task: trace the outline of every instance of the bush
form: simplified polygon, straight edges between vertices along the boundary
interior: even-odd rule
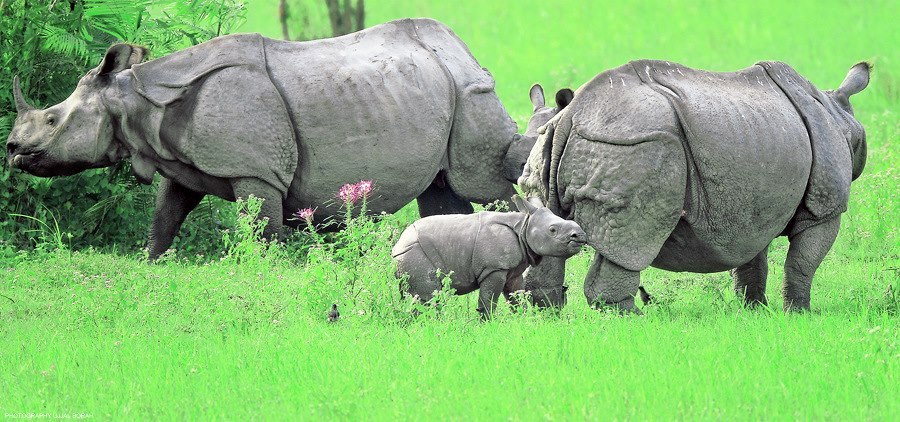
[[[19,75],[26,96],[33,105],[40,107],[60,102],[69,95],[80,77],[99,63],[106,49],[114,42],[123,41],[146,45],[154,56],[161,56],[229,32],[243,21],[245,7],[240,0],[76,0],[60,1],[11,0],[0,6],[0,87],[11,87],[13,77]],[[39,242],[32,234],[42,229],[39,222],[58,221],[60,231],[68,239],[71,247],[99,246],[131,251],[144,245],[154,201],[155,187],[137,185],[126,162],[107,169],[87,171],[71,177],[44,179],[9,170],[3,152],[0,170],[0,216],[0,239],[18,248],[33,247]],[[215,215],[222,201],[207,200],[201,206],[201,224],[187,224],[185,231],[189,237],[215,230]],[[11,89],[0,90],[0,139],[7,139],[15,118],[15,108]],[[218,236],[204,236],[208,241],[216,242]],[[33,218],[16,217],[12,214],[28,216]]]

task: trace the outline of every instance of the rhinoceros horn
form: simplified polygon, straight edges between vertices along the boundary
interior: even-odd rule
[[[26,102],[22,93],[18,76],[14,77],[13,89],[14,97],[16,105],[17,113],[22,113],[35,109]]]

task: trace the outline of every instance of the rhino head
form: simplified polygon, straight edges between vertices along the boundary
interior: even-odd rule
[[[587,241],[587,236],[580,226],[574,221],[564,219],[554,214],[542,204],[539,198],[530,198],[527,202],[516,194],[512,199],[518,210],[528,215],[528,219],[525,227],[524,240],[528,247],[539,256],[549,256],[567,258],[578,253]]]
[[[123,44],[118,44],[110,47],[101,63],[80,79],[73,93],[63,102],[44,109],[38,109],[28,104],[23,96],[18,77],[14,79],[13,92],[17,110],[17,118],[7,141],[7,158],[10,168],[18,168],[34,175],[45,177],[74,174],[87,169],[108,166],[128,156],[128,152],[122,144],[114,141],[113,117],[107,108],[105,98],[116,93],[115,75],[141,61],[147,52],[144,48]]]
[[[851,96],[860,92],[868,86],[872,65],[866,62],[861,62],[854,65],[850,70],[838,89],[826,91],[825,92],[838,106],[851,116],[854,116],[853,109],[849,100]],[[867,147],[865,133],[861,125],[852,125],[848,141],[851,148],[852,168],[852,180],[856,180],[862,173],[865,166],[867,154]]]
[[[572,101],[574,94],[571,89],[565,88],[558,91],[555,98],[557,107],[551,108],[546,106],[543,89],[540,84],[534,84],[530,90],[530,98],[534,108],[532,116],[529,121],[524,135],[517,135],[507,152],[504,164],[504,172],[506,179],[516,184],[522,174],[529,156],[538,136],[538,129],[545,124],[563,109]]]

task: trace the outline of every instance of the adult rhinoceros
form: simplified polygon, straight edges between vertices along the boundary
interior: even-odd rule
[[[776,236],[788,235],[790,244],[785,265],[784,302],[785,310],[809,310],[812,277],[837,236],[841,214],[847,209],[850,183],[862,173],[866,158],[865,131],[854,117],[849,97],[863,90],[869,82],[870,66],[863,62],[852,67],[839,89],[822,92],[784,63],[763,62],[740,71],[725,74],[700,71],[667,62],[641,60],[601,73],[577,91],[572,102],[544,126],[519,182],[526,194],[542,197],[552,210],[581,224],[597,253],[584,283],[584,294],[591,305],[610,305],[632,311],[642,269],[651,266],[673,271],[714,272],[733,269],[734,288],[748,304],[766,303],[767,247]],[[547,259],[526,274],[526,286],[541,304],[563,305],[563,260]]]
[[[9,164],[39,176],[67,175],[130,158],[137,179],[148,184],[158,171],[162,176],[149,243],[150,257],[156,257],[169,247],[185,218],[207,193],[230,200],[252,194],[264,200],[261,216],[269,219],[266,236],[279,232],[285,217],[303,207],[318,207],[318,218],[327,217],[337,211],[334,198],[342,183],[372,179],[378,188],[367,204],[373,213],[394,212],[417,197],[422,215],[472,211],[470,201],[483,203],[510,197],[530,149],[529,142],[517,142],[516,126],[495,94],[493,77],[479,65],[462,41],[446,26],[430,19],[408,19],[389,23],[337,38],[307,42],[276,41],[254,34],[225,36],[142,64],[146,49],[125,44],[111,46],[101,64],[82,78],[68,100],[41,111],[26,104],[16,80],[14,91],[19,116],[7,142]]]

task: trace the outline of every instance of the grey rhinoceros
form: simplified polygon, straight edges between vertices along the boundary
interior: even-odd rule
[[[863,62],[852,67],[839,89],[822,92],[784,63],[762,62],[740,71],[725,73],[704,72],[668,62],[641,60],[601,73],[578,90],[571,104],[547,122],[533,150],[519,183],[526,195],[540,196],[558,214],[582,225],[596,254],[585,280],[584,293],[590,305],[608,305],[635,311],[634,296],[640,281],[640,271],[649,266],[675,271],[710,272],[733,270],[734,289],[749,304],[766,304],[767,247],[776,236],[788,236],[790,244],[785,265],[783,294],[785,310],[809,310],[812,277],[837,236],[841,215],[847,208],[850,185],[862,172],[866,161],[865,130],[855,118],[848,98],[867,87],[871,66]],[[526,289],[547,294],[533,294],[542,306],[564,304],[561,290],[564,260],[546,259],[525,274]]]
[[[422,215],[473,211],[469,201],[483,203],[509,198],[533,142],[519,141],[515,125],[496,96],[492,76],[480,66],[463,42],[446,26],[430,19],[405,19],[336,38],[306,42],[277,41],[256,34],[228,35],[142,64],[146,49],[122,43],[110,47],[101,64],[81,79],[72,95],[63,102],[40,111],[26,104],[17,81],[13,89],[19,114],[7,144],[9,164],[39,176],[67,175],[130,158],[137,179],[148,184],[157,172],[162,175],[148,247],[152,258],[167,250],[189,212],[208,194],[231,200],[252,194],[264,200],[261,215],[269,220],[265,235],[276,234],[291,213],[305,207],[318,207],[317,218],[325,218],[339,211],[334,196],[343,183],[373,179],[377,189],[367,202],[371,213],[394,212],[416,197]]]
[[[576,223],[558,217],[540,204],[531,204],[514,195],[513,202],[520,212],[484,212],[466,215],[440,215],[423,218],[408,226],[392,249],[392,256],[397,266],[396,276],[408,275],[408,293],[423,301],[431,300],[434,292],[441,290],[442,275],[450,275],[452,288],[460,295],[479,290],[478,311],[485,317],[491,315],[501,292],[510,300],[510,294],[522,289],[522,274],[529,265],[537,265],[545,255],[566,258],[577,253],[586,242],[586,234]]]

